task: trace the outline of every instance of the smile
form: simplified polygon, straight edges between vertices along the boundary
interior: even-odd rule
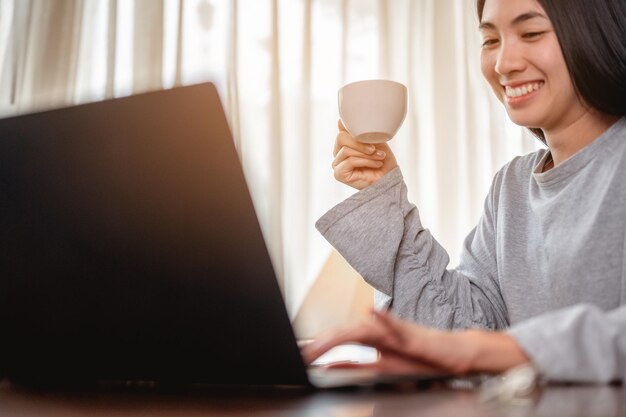
[[[518,98],[536,91],[542,87],[545,82],[541,81],[539,82],[533,82],[521,85],[514,87],[509,86],[505,86],[505,95],[510,98]]]

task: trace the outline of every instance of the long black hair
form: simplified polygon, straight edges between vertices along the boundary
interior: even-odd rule
[[[584,103],[604,114],[620,117],[626,115],[626,0],[537,0],[546,12],[553,26],[562,51],[567,68],[575,90]],[[486,0],[477,0],[477,10],[479,21],[482,21],[483,8]],[[543,139],[543,133],[538,129],[530,129],[537,134]]]

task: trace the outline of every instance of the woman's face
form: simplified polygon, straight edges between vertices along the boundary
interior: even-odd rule
[[[587,111],[576,94],[564,60],[560,46],[552,25],[545,12],[537,0],[486,0],[480,27],[483,43],[481,57],[481,70],[496,95],[503,104],[509,116],[514,123],[527,127],[541,128],[545,131],[555,131],[572,123]]]

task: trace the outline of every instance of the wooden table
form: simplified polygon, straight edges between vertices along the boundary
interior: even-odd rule
[[[5,382],[0,383],[0,416],[136,416],[265,416],[350,417],[387,416],[391,417],[418,416],[442,417],[455,416],[510,416],[514,417],[547,416],[613,417],[626,416],[626,388],[619,386],[554,386],[544,388],[530,400],[521,404],[483,403],[479,400],[476,389],[454,389],[444,386],[436,386],[426,389],[404,388],[390,389],[360,389],[337,391],[314,391],[294,389],[200,388],[177,393],[165,393],[152,390],[108,390],[77,392],[47,391],[28,389]]]

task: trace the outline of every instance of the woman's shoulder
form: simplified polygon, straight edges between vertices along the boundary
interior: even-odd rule
[[[532,173],[542,159],[545,157],[549,150],[547,148],[543,148],[536,151],[529,153],[525,155],[517,156],[503,166],[500,171],[513,172],[520,172],[526,174]]]
[[[607,151],[615,156],[619,154],[623,158],[626,153],[626,116],[623,116],[614,123],[601,137],[606,144],[606,145],[601,144],[600,146],[607,149]]]

